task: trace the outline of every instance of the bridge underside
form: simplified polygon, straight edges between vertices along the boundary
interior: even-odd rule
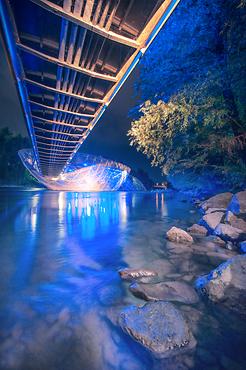
[[[0,0],[0,11],[5,42],[20,96],[32,143],[37,169],[41,176],[49,178],[65,174],[72,158],[98,121],[109,104],[180,0],[30,0]]]

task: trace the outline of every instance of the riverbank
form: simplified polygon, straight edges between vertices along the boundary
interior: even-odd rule
[[[175,250],[178,255],[191,254],[199,254],[211,258],[217,259],[220,264],[206,275],[194,277],[190,272],[190,266],[187,265],[186,276],[181,282],[179,274],[166,274],[161,267],[154,268],[155,263],[140,269],[127,269],[119,270],[119,274],[123,280],[130,282],[129,291],[136,297],[147,302],[142,306],[131,306],[123,309],[119,318],[119,322],[123,330],[134,339],[148,349],[157,358],[168,358],[193,351],[197,344],[192,328],[194,328],[194,322],[190,324],[190,317],[185,316],[179,309],[178,304],[194,306],[198,304],[199,300],[205,298],[207,302],[219,305],[228,311],[228,315],[234,314],[245,317],[246,313],[246,254],[240,254],[246,252],[246,190],[234,194],[229,192],[218,194],[204,201],[194,200],[202,217],[185,230],[175,226],[171,227],[166,233],[166,237],[171,248]],[[198,325],[199,318],[195,319]],[[183,202],[188,201],[184,197]],[[188,283],[193,282],[192,286]]]

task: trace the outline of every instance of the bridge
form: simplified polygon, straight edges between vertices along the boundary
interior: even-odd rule
[[[32,143],[37,172],[44,177],[57,177],[66,172],[73,157],[100,119],[102,115],[169,17],[180,0],[20,0],[0,0],[0,15],[6,50],[17,86],[29,133]]]

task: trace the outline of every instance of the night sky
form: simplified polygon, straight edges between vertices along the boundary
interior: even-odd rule
[[[128,139],[126,135],[130,125],[130,119],[128,115],[129,110],[137,104],[137,99],[134,95],[134,83],[138,77],[138,66],[134,71],[118,93],[106,111],[97,125],[82,146],[80,150],[88,153],[100,155],[106,158],[122,162],[127,165],[136,170],[141,168],[148,172],[149,176],[156,181],[161,180],[160,171],[156,168],[152,168],[148,160],[141,153],[137,152],[135,148],[130,147]],[[1,113],[0,128],[8,126],[11,131],[27,136],[26,126],[15,85],[10,69],[8,65],[1,38],[0,41],[0,109]]]

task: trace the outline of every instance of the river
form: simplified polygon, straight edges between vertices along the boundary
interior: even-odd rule
[[[186,249],[166,241],[165,233],[173,225],[184,228],[197,221],[199,215],[193,204],[180,195],[159,193],[119,193],[115,192],[89,193],[54,192],[40,189],[2,188],[0,192],[0,309],[0,369],[43,370],[101,370],[204,369],[226,369],[234,370],[246,368],[245,349],[245,323],[231,313],[224,312],[219,306],[214,307],[201,300],[195,305],[176,304],[188,321],[198,343],[195,350],[170,359],[158,360],[123,332],[116,321],[122,308],[134,304],[145,304],[142,300],[134,297],[128,290],[129,283],[121,280],[117,271],[123,267],[137,268],[141,267],[158,268],[164,280],[178,280],[193,285],[196,277],[207,272],[223,261],[215,254],[208,255],[203,251],[210,248],[209,241],[196,240],[195,253],[189,253]]]

